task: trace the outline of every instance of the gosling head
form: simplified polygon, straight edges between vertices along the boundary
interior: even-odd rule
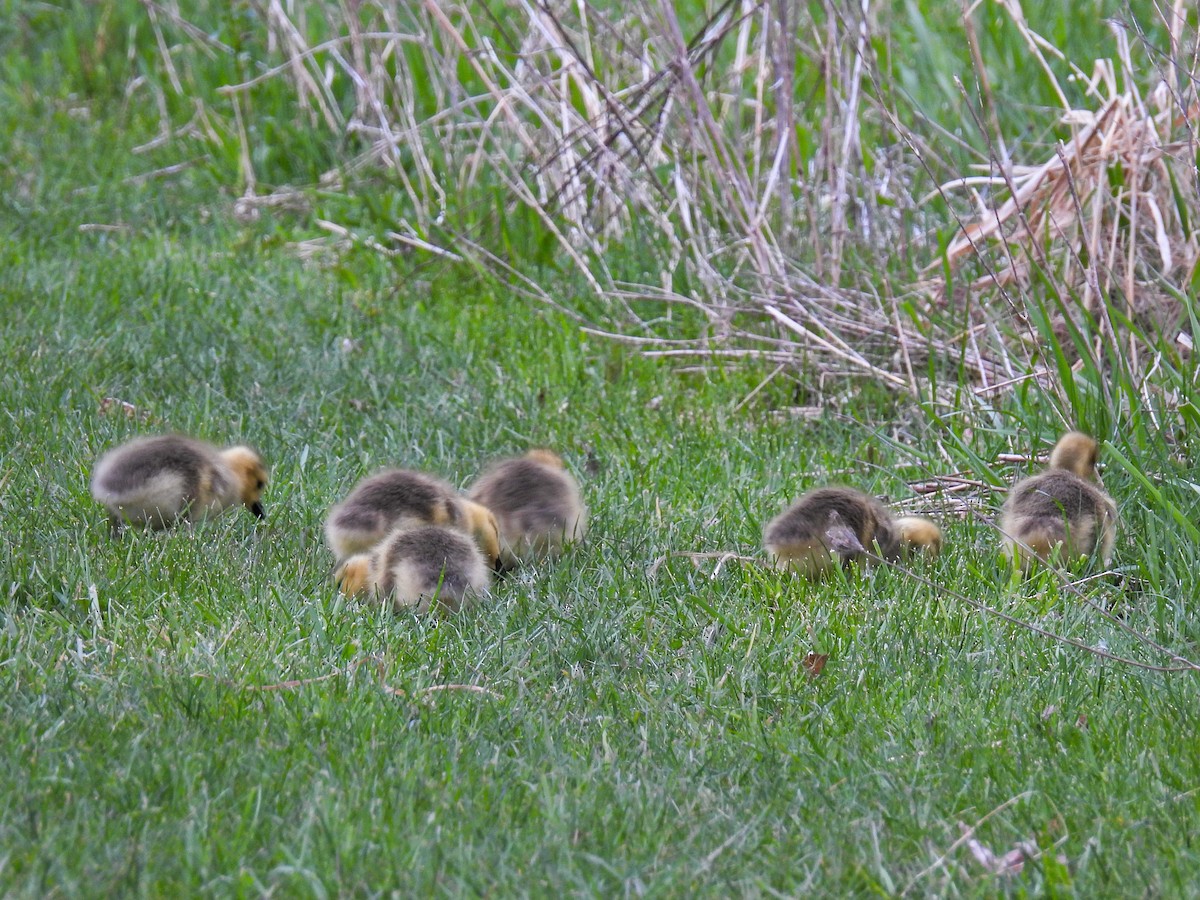
[[[358,554],[348,558],[337,567],[334,574],[334,580],[340,592],[348,596],[357,596],[366,592],[370,570],[370,556],[366,554]]]
[[[498,522],[491,510],[476,502],[464,499],[463,504],[468,532],[474,537],[476,543],[489,565],[496,569],[500,568],[500,532]]]
[[[1065,469],[1086,480],[1097,481],[1098,443],[1091,437],[1080,432],[1072,431],[1063,435],[1055,445],[1050,456],[1049,467],[1053,469]]]
[[[830,511],[824,535],[824,542],[829,549],[843,558],[855,558],[868,552],[860,539],[851,527],[846,524],[840,514],[836,511]]]
[[[921,517],[908,516],[898,518],[893,522],[899,534],[901,551],[905,553],[919,552],[930,558],[936,557],[941,551],[943,546],[943,536],[940,528],[934,522]]]
[[[238,483],[239,495],[244,505],[258,518],[262,519],[265,515],[261,500],[262,494],[268,480],[268,471],[257,453],[246,446],[236,446],[223,451],[221,455],[224,461],[234,473]]]
[[[552,451],[545,449],[534,449],[529,451],[525,454],[525,458],[560,469],[566,468],[561,457]]]

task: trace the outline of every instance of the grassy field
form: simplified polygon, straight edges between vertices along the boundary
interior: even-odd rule
[[[1114,655],[1168,665],[1139,635],[1198,659],[1195,430],[1132,399],[1079,422],[1033,387],[970,417],[871,388],[778,378],[750,397],[769,369],[683,371],[580,332],[574,320],[460,268],[354,250],[305,262],[287,244],[311,234],[311,224],[278,212],[244,223],[210,165],[147,178],[170,158],[131,152],[155,136],[155,113],[121,97],[131,67],[111,5],[73,11],[60,34],[52,7],[18,3],[0,59],[0,641],[0,893],[7,895],[471,895],[728,896],[973,895],[1184,896],[1200,892],[1199,673],[1144,670],[1066,645],[973,607],[971,601]],[[361,476],[390,463],[431,470],[463,486],[490,460],[537,444],[558,448],[583,485],[593,531],[562,560],[508,577],[482,609],[441,623],[385,613],[338,597],[320,530],[323,514]],[[1066,423],[1093,429],[1105,442],[1106,484],[1122,509],[1116,579],[1012,581],[991,525],[1005,486],[1030,466],[995,462],[1001,452],[1042,453]],[[257,445],[273,468],[263,524],[240,512],[190,530],[112,537],[86,486],[96,456],[131,435],[162,429]],[[843,478],[942,521],[949,547],[936,563],[807,586],[744,561],[672,557],[682,551],[760,555],[762,525],[805,488]],[[955,471],[977,480],[975,512],[911,491],[910,484]],[[1037,847],[1018,872],[990,873],[976,853]],[[804,664],[810,652],[829,656],[816,676]],[[579,287],[565,277],[558,286],[568,307]],[[794,415],[791,408],[820,403],[825,414]]]

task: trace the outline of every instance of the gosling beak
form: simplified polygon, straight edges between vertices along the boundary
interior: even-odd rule
[[[265,512],[261,502],[255,502],[250,507],[250,511],[257,519],[265,519]]]

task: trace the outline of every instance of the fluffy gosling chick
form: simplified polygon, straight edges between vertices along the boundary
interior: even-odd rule
[[[910,555],[914,553],[920,553],[930,558],[938,556],[943,548],[944,540],[941,529],[933,522],[925,518],[914,516],[907,516],[894,519],[893,523],[899,534],[901,555]]]
[[[578,484],[566,470],[562,459],[550,450],[530,450],[524,457],[501,460],[485,471],[469,490],[468,496],[494,513],[500,529],[500,557],[503,568],[515,568],[518,564],[557,556],[566,541],[582,540],[587,530],[587,511],[582,501]]]
[[[139,438],[108,451],[96,463],[91,484],[92,496],[108,509],[112,526],[116,530],[126,523],[159,529],[168,527],[178,521],[195,521],[220,512],[240,502],[259,518],[263,518],[262,493],[268,479],[268,472],[257,453],[245,446],[237,446],[222,450],[201,441],[178,435]]]
[[[487,592],[490,582],[491,573],[483,555],[471,538],[457,528],[435,525],[402,526],[390,534],[369,553],[353,555],[341,564],[335,574],[340,590],[347,595],[368,595],[381,603],[390,602],[395,613],[407,610],[419,614],[427,613],[435,602],[442,611],[455,612]]]
[[[460,529],[472,535],[488,561],[495,566],[500,556],[499,525],[489,509],[461,496],[448,482],[427,474],[410,470],[389,469],[362,480],[343,501],[332,507],[325,524],[325,534],[328,545],[340,559],[368,551],[386,537],[397,525],[444,525]]]
[[[1115,504],[1099,482],[1097,471],[1098,445],[1094,438],[1079,432],[1069,432],[1061,437],[1052,451],[1048,467],[1044,472],[1019,481],[1010,492],[1001,510],[1000,526],[1006,554],[1027,571],[1035,560],[1045,561],[1060,547],[1063,560],[1072,560],[1099,551],[1105,564],[1111,559],[1118,515]]]
[[[863,559],[869,549],[885,559],[896,560],[908,550],[918,550],[934,556],[941,549],[941,531],[930,521],[915,517],[893,521],[889,512],[876,498],[850,487],[832,486],[811,490],[769,523],[764,530],[764,545],[775,566],[782,569],[790,569],[810,580],[818,580],[828,575],[837,564],[846,567]]]

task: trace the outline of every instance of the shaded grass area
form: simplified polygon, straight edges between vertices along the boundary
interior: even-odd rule
[[[650,565],[675,550],[757,553],[762,524],[798,493],[831,477],[908,500],[905,481],[960,468],[1001,484],[1025,470],[992,462],[1001,450],[1031,451],[1062,427],[1041,395],[1024,394],[983,421],[941,420],[866,389],[845,412],[802,420],[773,414],[795,402],[796,385],[774,382],[735,413],[764,373],[718,369],[686,376],[580,334],[571,322],[452,269],[385,265],[375,254],[350,254],[327,266],[304,265],[283,249],[286,221],[238,225],[199,172],[153,183],[127,180],[146,169],[126,152],[153,133],[148,117],[72,113],[78,98],[31,95],[4,108],[3,228],[0,255],[0,703],[6,725],[0,744],[0,890],[18,895],[335,893],[832,894],[1075,892],[1082,896],[1194,893],[1197,862],[1196,680],[1117,666],[967,610],[951,590],[1110,651],[1146,657],[1130,637],[1045,579],[1013,587],[986,517],[945,518],[949,551],[925,572],[936,590],[892,570],[807,588],[747,563]],[[320,544],[321,515],[358,478],[384,463],[425,467],[464,485],[490,458],[537,444],[559,447],[584,486],[594,530],[563,562],[510,577],[482,611],[440,623],[388,615],[340,600],[327,582],[332,559]],[[1173,451],[1115,423],[1102,435],[1130,463],[1105,473],[1125,521],[1117,556],[1128,585],[1091,584],[1089,596],[1184,655],[1200,656],[1192,579],[1198,556],[1181,523],[1196,521],[1192,436],[1181,432]],[[189,531],[111,539],[86,487],[91,464],[105,447],[148,429],[255,443],[274,467],[264,526],[239,513]],[[961,822],[998,853],[1031,839],[1050,855],[1009,879],[987,876],[959,846]],[[830,654],[825,671],[812,679],[802,663],[809,652]]]

